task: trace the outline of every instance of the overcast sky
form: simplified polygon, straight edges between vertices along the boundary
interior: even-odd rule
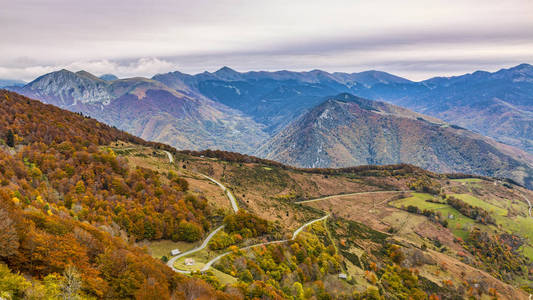
[[[147,76],[177,70],[189,73],[212,71],[226,65],[239,71],[258,70],[302,70],[323,69],[327,71],[356,72],[371,69],[384,70],[416,81],[439,75],[456,75],[481,69],[491,71],[521,63],[533,63],[533,0],[445,0],[370,0],[366,1],[354,0],[210,0],[130,0],[126,1],[106,0],[0,0],[0,78],[31,80],[41,74],[63,68],[75,71],[84,69],[97,75],[112,73],[120,77]]]

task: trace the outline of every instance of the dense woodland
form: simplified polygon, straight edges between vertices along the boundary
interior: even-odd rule
[[[51,299],[63,297],[69,283],[70,290],[87,298],[149,298],[163,299],[172,296],[182,298],[194,295],[210,298],[225,296],[201,280],[187,278],[177,274],[136,247],[130,246],[120,235],[131,240],[168,238],[175,240],[198,240],[210,226],[207,218],[209,214],[205,200],[187,195],[185,181],[170,174],[160,174],[141,168],[130,170],[123,161],[103,146],[118,140],[149,144],[139,139],[85,117],[8,92],[0,91],[0,211],[0,274],[0,286],[12,293],[1,297],[29,297],[33,299]],[[33,276],[35,283],[21,276],[18,272]]]

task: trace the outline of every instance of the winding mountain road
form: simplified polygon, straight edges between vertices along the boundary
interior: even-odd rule
[[[174,267],[174,263],[180,258],[197,252],[202,250],[206,248],[210,240],[215,236],[217,232],[224,228],[224,225],[217,228],[209,234],[200,246],[180,254],[171,258],[167,263],[170,268],[176,272],[187,274],[192,273],[189,271],[177,269]],[[217,184],[223,191],[230,201],[230,202],[235,213],[239,210],[237,203],[235,198],[229,189],[216,180],[210,177],[203,174],[199,174],[211,181]],[[163,151],[168,155],[169,163],[173,163],[174,161],[172,154],[167,151]]]
[[[378,191],[364,192],[360,192],[344,194],[340,194],[328,196],[312,199],[294,202],[295,203],[297,204],[306,203],[324,200],[335,198],[339,198],[356,195],[372,194],[383,193],[396,193],[411,192],[413,191],[405,190],[402,190],[398,191]]]
[[[177,269],[174,267],[174,263],[180,258],[191,254],[202,250],[206,248],[209,242],[214,236],[217,232],[224,228],[224,224],[210,233],[199,247],[189,250],[171,258],[167,263],[167,264],[170,268],[176,272],[187,274],[192,273],[189,271]]]
[[[172,154],[169,152],[164,150],[164,151],[167,155],[170,163],[173,163],[174,161]]]
[[[531,214],[532,206],[532,205],[529,199],[526,197],[522,195],[522,198],[527,201],[527,202],[529,206],[528,213],[529,211],[529,216],[532,217],[532,212]]]
[[[198,174],[213,182],[219,186],[228,198],[230,201],[233,210],[236,212],[239,210],[236,199],[229,189],[222,184],[218,181],[206,175],[199,173]],[[172,154],[169,152],[164,150],[164,151],[167,155],[170,163],[173,163],[174,161]]]
[[[206,175],[198,173],[201,175],[211,181],[217,184],[223,191],[230,201],[234,212],[237,212],[239,209],[235,198],[229,189],[216,180]]]
[[[170,268],[176,272],[190,275],[191,271],[178,269],[174,267],[174,263],[180,258],[202,250],[206,248],[209,242],[217,232],[224,228],[224,224],[209,234],[201,245],[198,247],[185,252],[171,258],[167,263]],[[241,250],[246,250],[254,247],[272,244],[284,243],[296,239],[303,229],[317,222],[327,219],[330,215],[328,214],[320,218],[312,220],[304,224],[294,231],[291,239],[287,239],[267,242],[251,245],[239,249]],[[235,213],[239,210],[236,200],[230,190],[218,181],[204,174],[199,174],[202,176],[218,185],[223,191],[230,201],[230,202]],[[308,200],[300,201],[294,203],[304,203],[323,200],[332,198],[339,197],[363,194],[384,193],[394,193],[405,192],[403,191],[376,191],[372,192],[360,192],[356,193],[335,195]],[[232,251],[228,251],[217,256],[205,264],[200,271],[207,271],[211,266],[222,258],[230,254]],[[163,151],[167,154],[170,163],[173,163],[173,157],[171,153],[167,151]]]
[[[290,239],[280,240],[261,243],[248,246],[238,249],[241,250],[246,250],[254,247],[272,244],[275,244],[287,242],[293,240],[295,240],[299,233],[305,228],[317,222],[324,220],[329,217],[329,214],[326,215],[318,219],[313,220],[306,223],[297,229],[293,234],[292,238]],[[199,271],[203,272],[208,270],[211,266],[222,258],[231,253],[231,251],[228,251],[214,258],[210,261],[206,263],[204,267]]]

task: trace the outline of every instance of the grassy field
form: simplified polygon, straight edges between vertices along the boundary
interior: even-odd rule
[[[179,242],[174,242],[170,240],[162,240],[158,241],[154,241],[145,243],[144,246],[146,246],[151,256],[156,258],[160,258],[163,256],[167,256],[167,259],[171,257],[170,251],[174,249],[178,249],[182,252],[189,250],[193,248],[199,244],[199,242],[195,243]]]
[[[432,199],[437,199],[433,196],[426,193],[412,193],[412,197],[410,197],[398,200],[390,204],[398,208],[405,207],[412,205],[417,207],[422,210],[426,209],[441,212],[442,216],[447,218],[448,222],[448,227],[454,235],[463,239],[467,238],[470,228],[474,225],[481,228],[488,229],[487,226],[477,223],[473,220],[463,215],[454,208],[444,203],[436,203],[425,201]],[[453,215],[452,218],[447,217]]]
[[[200,251],[179,259],[174,263],[174,267],[183,270],[193,271],[198,271],[202,269],[208,261],[214,258],[224,251],[218,251],[216,252],[205,249]],[[237,282],[237,278],[230,275],[222,272],[214,268],[210,268],[209,271],[213,272],[213,273],[223,285],[228,284],[232,284]],[[185,259],[191,258],[195,261],[194,265],[190,266],[185,265]]]
[[[526,211],[528,206],[524,203],[514,205],[511,200],[505,201],[500,201],[499,206],[487,202],[468,194],[454,194],[453,196],[458,198],[473,206],[482,208],[490,212],[495,217],[497,225],[500,225],[503,231],[519,235],[533,242],[533,218],[520,216],[510,217],[507,216],[507,210],[501,206],[513,206],[516,210],[516,206],[521,210]],[[529,245],[524,245],[522,249],[527,257],[533,259],[533,248]]]
[[[473,183],[477,183],[482,181],[481,179],[477,178],[464,178],[462,179],[453,179],[450,181],[456,182]]]
[[[504,207],[514,207],[512,208],[526,211],[527,205],[523,203],[513,204],[513,200],[501,201],[498,202],[494,201],[489,202],[469,194],[452,194],[451,196],[455,197],[475,207],[480,207],[491,213],[494,217],[500,229],[498,229],[494,226],[489,226],[478,223],[471,219],[463,215],[455,209],[447,204],[434,203],[426,201],[434,198],[432,195],[423,193],[412,193],[413,196],[395,201],[390,204],[399,208],[413,205],[422,210],[427,209],[435,211],[440,211],[445,218],[451,215],[455,216],[452,219],[448,218],[449,228],[455,236],[465,239],[468,235],[469,229],[473,226],[492,231],[497,230],[519,235],[529,241],[533,241],[533,218],[520,216],[511,217],[507,216],[508,210]],[[522,248],[523,254],[533,260],[533,247],[529,244],[525,244]]]
[[[507,213],[507,209],[506,209],[502,207],[505,203],[501,203],[503,204],[499,206],[497,206],[486,201],[480,199],[469,194],[452,194],[451,196],[455,197],[475,207],[479,207],[484,209],[494,215],[505,216]]]

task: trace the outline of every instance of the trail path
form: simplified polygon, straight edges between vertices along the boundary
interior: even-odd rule
[[[210,233],[199,247],[189,250],[171,258],[167,263],[167,264],[170,268],[176,272],[188,274],[190,271],[181,270],[174,267],[174,263],[180,258],[194,253],[202,250],[206,248],[209,242],[214,236],[217,232],[224,228],[224,224]]]
[[[383,193],[396,193],[411,192],[413,191],[406,190],[402,190],[400,191],[379,191],[365,192],[361,192],[345,194],[340,194],[323,197],[312,199],[294,202],[295,203],[297,204],[306,203],[324,200],[335,198],[339,198],[351,196],[356,195],[372,194]]]
[[[167,151],[164,151],[167,155],[170,163],[173,163],[174,161],[173,157],[171,153]]]
[[[234,212],[237,212],[239,209],[236,200],[234,196],[229,189],[216,180],[208,176],[201,174],[199,174],[211,181],[217,184],[223,191],[229,199],[233,208]]]
[[[265,245],[281,243],[287,242],[296,239],[296,238],[301,231],[305,228],[313,224],[314,223],[324,220],[329,217],[329,214],[317,219],[313,220],[306,223],[297,229],[293,234],[293,235],[291,239],[280,240],[261,243],[248,246],[239,249],[242,250],[246,250],[255,247]],[[210,261],[206,263],[206,265],[199,271],[207,271],[211,266],[222,258],[231,253],[231,251],[228,251],[214,258]]]
[[[529,211],[529,216],[532,217],[532,212],[531,214],[532,206],[532,205],[529,199],[526,197],[522,195],[522,198],[527,201],[527,202],[529,206],[528,213]]]
[[[219,186],[228,198],[230,201],[232,208],[235,212],[237,212],[239,208],[238,207],[237,202],[234,196],[229,189],[222,184],[218,181],[206,175],[199,173],[198,174],[213,182]],[[173,163],[174,161],[173,157],[171,153],[167,151],[164,151],[167,155],[170,163]]]

